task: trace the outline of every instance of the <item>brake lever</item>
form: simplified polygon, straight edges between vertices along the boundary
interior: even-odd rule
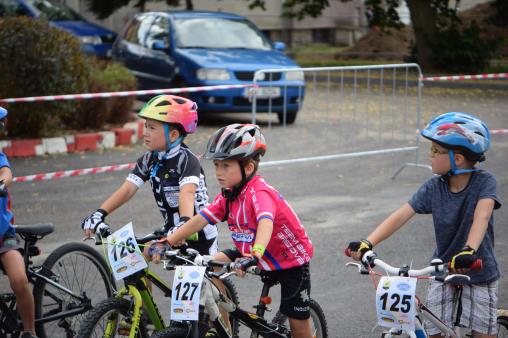
[[[354,262],[348,262],[347,261],[346,266],[356,267],[357,268],[359,273],[362,274],[369,274],[369,272],[368,270],[363,264]]]

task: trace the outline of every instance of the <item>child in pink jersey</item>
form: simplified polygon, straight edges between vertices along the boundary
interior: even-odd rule
[[[236,261],[242,269],[257,264],[261,269],[269,271],[281,284],[281,300],[280,311],[288,317],[293,338],[311,338],[309,301],[310,297],[310,281],[309,262],[313,255],[313,246],[296,214],[276,189],[271,186],[260,176],[256,174],[260,158],[266,151],[265,140],[258,126],[250,124],[233,124],[215,131],[208,143],[204,158],[214,160],[217,180],[222,188],[222,193],[216,196],[212,204],[208,206],[173,233],[168,235],[167,240],[170,245],[178,244],[191,234],[201,229],[207,224],[214,224],[226,220],[236,248],[216,253],[213,258],[227,262]]]

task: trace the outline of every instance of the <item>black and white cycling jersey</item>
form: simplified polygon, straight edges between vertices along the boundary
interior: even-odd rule
[[[136,166],[127,177],[127,181],[131,182],[139,188],[147,181],[151,181],[150,182],[155,199],[164,219],[165,228],[168,230],[179,223],[179,196],[181,187],[187,184],[195,184],[197,188],[195,196],[195,214],[205,207],[208,203],[208,194],[204,172],[196,155],[192,153],[186,145],[182,144],[175,147],[167,152],[147,152],[138,159]],[[207,225],[200,233],[199,240],[211,239],[217,237],[217,229],[215,225]]]

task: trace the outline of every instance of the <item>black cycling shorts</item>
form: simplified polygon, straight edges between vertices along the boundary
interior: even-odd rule
[[[186,242],[189,248],[192,248],[196,250],[202,255],[211,255],[217,252],[217,237],[215,238],[210,239],[195,241],[187,240]]]
[[[310,268],[308,263],[301,266],[288,269],[269,271],[265,271],[264,274],[277,281],[281,284],[281,297],[280,312],[291,318],[302,320],[308,319],[310,316],[310,309],[309,305],[310,301],[311,282],[310,275]],[[242,257],[241,253],[235,248],[223,250],[222,252],[233,262],[238,258]]]

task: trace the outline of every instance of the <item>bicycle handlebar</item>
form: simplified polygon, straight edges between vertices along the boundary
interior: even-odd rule
[[[440,259],[436,259],[431,262],[431,265],[421,269],[409,269],[409,267],[394,267],[377,257],[376,253],[370,250],[363,255],[362,259],[362,263],[366,266],[375,267],[373,266],[378,266],[387,272],[393,275],[398,275],[402,276],[415,277],[428,275],[434,272],[439,272],[448,271],[450,268],[450,263],[443,263]],[[481,259],[477,259],[470,268],[472,270],[480,270],[483,266]],[[346,250],[346,255],[350,256],[349,250]]]
[[[177,259],[180,259],[188,263],[209,268],[220,268],[220,271],[216,271],[211,273],[212,276],[222,279],[230,275],[235,274],[235,263],[226,263],[214,260],[212,256],[208,255],[201,255],[197,250],[190,248],[185,247],[173,250],[167,250],[164,255],[164,267],[168,269],[170,261]],[[261,269],[255,265],[246,269],[246,272],[251,274],[260,275]]]

